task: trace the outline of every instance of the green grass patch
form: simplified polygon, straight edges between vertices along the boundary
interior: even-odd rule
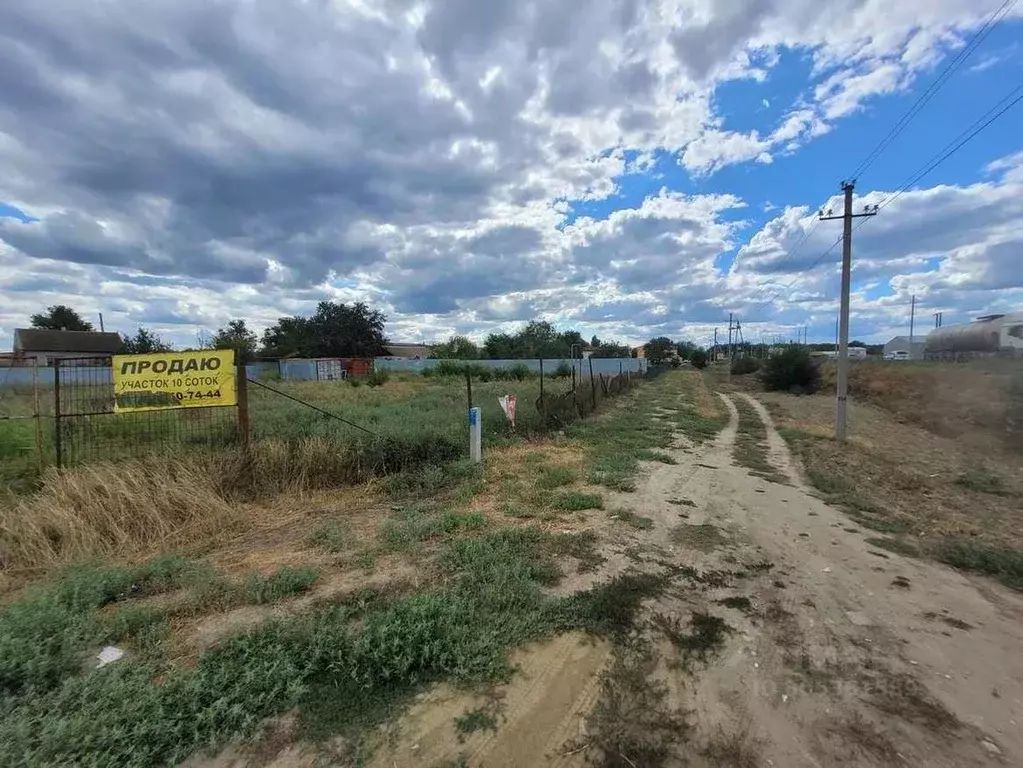
[[[486,526],[486,518],[479,512],[461,512],[446,510],[428,504],[420,503],[404,507],[395,507],[391,517],[385,520],[381,528],[381,535],[385,548],[391,551],[402,552],[412,550],[428,540],[444,537],[449,537],[462,531],[473,531]]]
[[[268,576],[253,574],[246,578],[243,583],[244,602],[251,604],[264,604],[278,601],[308,590],[318,578],[318,572],[312,568],[299,568],[283,567]]]
[[[601,509],[603,506],[603,499],[599,494],[578,492],[563,492],[556,495],[552,501],[553,508],[565,511],[580,511],[592,509]]]
[[[984,466],[977,465],[964,469],[955,480],[955,484],[973,492],[993,495],[1003,496],[1012,495],[1003,477]]]
[[[954,567],[994,576],[1008,586],[1018,590],[1023,590],[1023,550],[966,539],[948,539],[937,545],[933,550],[934,558]]]
[[[465,712],[454,720],[455,729],[459,736],[459,741],[464,741],[466,736],[479,731],[487,731],[496,732],[498,727],[498,719],[492,706],[484,706]]]
[[[350,548],[353,544],[350,531],[346,525],[340,520],[327,520],[316,525],[308,537],[308,545],[329,553],[340,553]]]
[[[449,573],[445,589],[406,597],[381,595],[376,599],[313,609],[307,614],[269,622],[230,638],[200,656],[193,668],[170,668],[130,656],[101,670],[83,670],[80,653],[105,639],[96,609],[131,593],[135,572],[95,569],[4,607],[0,629],[0,708],[0,764],[149,766],[177,764],[200,749],[213,750],[254,733],[267,716],[297,711],[304,736],[314,739],[340,733],[358,747],[362,731],[390,715],[426,683],[446,678],[458,684],[488,684],[507,679],[512,671],[507,652],[523,643],[573,629],[619,635],[630,633],[642,601],[664,589],[665,579],[634,574],[568,598],[546,596],[542,586],[558,581],[555,554],[593,545],[585,538],[551,536],[532,529],[511,528],[448,542],[439,563]],[[136,631],[152,624],[146,616],[123,614],[119,620]]]
[[[788,484],[787,478],[768,461],[767,430],[753,406],[741,396],[734,399],[739,416],[736,438],[733,450],[733,458],[738,464],[751,470],[754,475],[775,483]]]
[[[576,471],[571,468],[562,466],[548,466],[541,469],[536,482],[537,487],[548,490],[558,488],[575,482],[578,478]]]
[[[865,540],[869,545],[909,557],[920,557],[920,548],[911,542],[901,538],[879,537],[870,537]]]
[[[670,457],[661,450],[671,447],[674,428],[671,421],[655,412],[663,398],[675,399],[679,390],[678,374],[666,374],[623,397],[620,407],[608,411],[595,418],[575,423],[568,428],[567,435],[585,445],[589,454],[587,477],[589,482],[616,490],[629,492],[635,489],[641,461],[661,461]]]

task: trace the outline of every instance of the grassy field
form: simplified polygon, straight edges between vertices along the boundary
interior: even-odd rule
[[[844,508],[855,523],[882,534],[877,545],[905,554],[931,557],[959,568],[989,574],[1014,587],[1023,589],[1023,487],[1017,474],[1023,449],[1018,446],[1012,412],[1023,406],[1023,392],[1014,389],[1023,372],[1019,361],[991,361],[968,364],[862,364],[852,366],[850,385],[851,400],[849,445],[843,450],[833,440],[833,397],[830,393],[801,398],[772,392],[757,394],[773,412],[781,432],[802,461],[806,478],[826,499]],[[832,374],[825,368],[826,383]]]
[[[86,467],[46,478],[43,489],[17,509],[26,526],[13,527],[10,513],[0,520],[4,563],[40,568],[23,568],[0,605],[0,764],[162,766],[242,739],[259,743],[276,717],[289,712],[298,724],[287,738],[320,745],[328,762],[358,765],[373,748],[377,724],[394,716],[422,687],[439,680],[483,688],[512,674],[508,653],[524,643],[579,629],[607,639],[628,637],[641,601],[667,587],[665,579],[643,574],[625,575],[586,590],[550,591],[568,575],[589,572],[600,564],[595,527],[642,524],[641,517],[605,507],[603,488],[631,488],[645,460],[668,461],[673,429],[687,418],[676,406],[681,379],[671,373],[606,402],[597,413],[560,434],[537,439],[539,422],[526,412],[535,382],[497,382],[474,390],[493,430],[482,469],[434,452],[383,477],[363,478],[358,485],[271,496],[232,496],[221,475],[303,471],[316,478],[341,466],[308,467],[354,437],[325,420],[300,423],[300,410],[276,413],[253,431],[282,429],[301,436],[309,454],[273,460],[260,469],[158,462]],[[383,433],[400,431],[403,420],[420,419],[422,441],[464,443],[464,396],[441,382],[397,379],[375,389],[297,385],[289,391]],[[523,441],[499,422],[495,397],[509,391],[519,394]],[[110,642],[126,650],[126,658],[96,670],[95,653]],[[71,554],[92,554],[92,559],[59,567]],[[256,444],[286,445],[273,431]],[[57,552],[54,536],[79,543]],[[452,727],[466,729],[481,725],[467,719]]]
[[[408,453],[428,452],[442,459],[466,446],[466,383],[460,378],[408,375],[389,378],[383,386],[337,382],[268,382],[284,396],[250,383],[250,417],[253,440],[292,443],[317,438],[333,445],[357,446],[356,452],[370,453],[384,444],[403,446]],[[63,441],[67,464],[141,457],[154,453],[168,453],[179,458],[207,450],[218,451],[237,443],[237,418],[233,407],[94,416],[64,422]],[[484,439],[491,444],[543,432],[545,425],[536,405],[541,386],[538,377],[515,381],[474,382],[473,402],[483,408],[485,423]],[[23,492],[39,481],[40,467],[54,464],[54,426],[51,418],[41,419],[43,463],[36,450],[36,425],[33,419],[0,420],[0,486]],[[34,401],[30,391],[0,392],[0,415],[31,415]],[[512,394],[518,397],[517,429],[513,431],[497,405],[498,395]],[[546,391],[552,395],[570,389],[564,378],[545,380]],[[41,402],[47,415],[52,409],[52,395],[44,391]],[[319,411],[289,399],[284,394],[310,404]],[[331,418],[320,411],[333,413],[345,421]]]

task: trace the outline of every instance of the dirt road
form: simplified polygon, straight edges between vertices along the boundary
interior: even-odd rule
[[[519,675],[485,698],[439,687],[422,696],[392,732],[388,745],[375,753],[373,765],[535,766],[540,765],[645,765],[629,749],[628,730],[650,731],[676,714],[689,725],[663,729],[652,749],[658,765],[799,766],[966,766],[1023,765],[1023,598],[989,581],[968,578],[945,567],[884,551],[868,543],[871,536],[806,490],[765,410],[752,400],[767,429],[768,459],[790,484],[771,483],[732,463],[738,413],[731,396],[721,395],[730,413],[729,424],[712,443],[693,448],[680,436],[674,464],[651,464],[639,490],[610,500],[654,520],[648,531],[613,524],[605,530],[607,563],[601,572],[580,577],[580,587],[630,569],[671,574],[671,587],[647,609],[654,658],[644,685],[659,694],[647,700],[624,701],[638,689],[615,685],[615,650],[575,634],[518,654]],[[706,616],[724,619],[707,639],[706,654],[681,630]],[[493,712],[492,727],[458,735],[452,720],[472,711]],[[596,709],[614,717],[587,716]]]

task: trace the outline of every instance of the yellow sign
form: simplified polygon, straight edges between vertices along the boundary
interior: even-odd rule
[[[196,352],[178,352],[138,355],[118,355],[113,357],[113,377],[115,396],[114,412],[144,411],[190,407],[231,406],[237,404],[234,358],[234,349]]]

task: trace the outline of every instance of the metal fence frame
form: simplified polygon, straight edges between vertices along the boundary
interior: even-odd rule
[[[53,360],[53,443],[55,462],[58,469],[83,461],[129,458],[161,450],[172,452],[228,444],[247,444],[249,431],[245,367],[236,365],[238,389],[236,406],[204,406],[115,413],[112,356]]]

